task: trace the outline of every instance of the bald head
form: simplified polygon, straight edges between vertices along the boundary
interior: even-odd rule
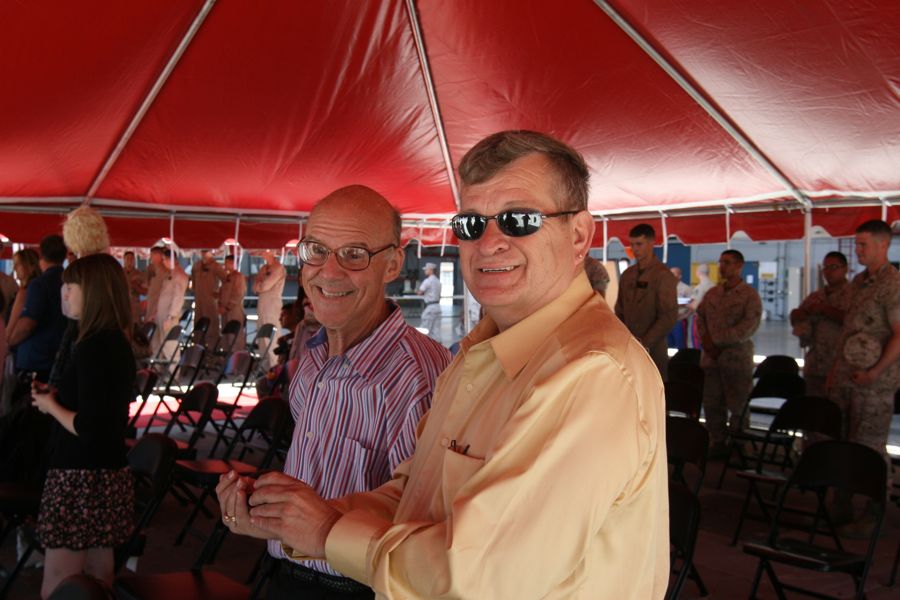
[[[394,207],[380,194],[371,188],[361,185],[351,185],[332,192],[316,204],[310,214],[309,223],[325,218],[354,219],[366,223],[379,238],[383,238],[385,243],[392,243],[399,246],[401,234],[401,217]]]

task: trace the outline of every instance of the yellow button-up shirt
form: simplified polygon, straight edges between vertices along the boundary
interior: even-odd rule
[[[421,421],[415,454],[396,469],[393,480],[373,491],[348,497],[335,503],[345,513],[328,535],[326,557],[337,570],[371,586],[380,598],[443,598],[518,599],[529,598],[636,599],[663,598],[668,580],[669,564],[667,484],[664,394],[659,374],[643,347],[635,340],[581,274],[561,297],[500,334],[488,317],[463,341],[461,352],[438,380],[431,412]]]

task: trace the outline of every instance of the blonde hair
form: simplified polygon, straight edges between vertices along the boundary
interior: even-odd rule
[[[79,257],[103,252],[109,248],[110,242],[107,228],[104,220],[100,214],[92,208],[87,206],[82,206],[69,213],[63,227],[63,236],[66,246]]]

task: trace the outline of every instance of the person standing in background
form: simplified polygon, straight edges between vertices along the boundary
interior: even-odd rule
[[[219,275],[222,268],[215,260],[210,250],[202,250],[201,255],[201,260],[193,264],[191,271],[191,280],[195,301],[194,319],[195,323],[203,318],[207,318],[209,322],[209,327],[206,339],[210,345],[219,337],[219,319],[217,307],[217,299],[219,283]]]
[[[286,271],[272,251],[268,250],[264,252],[264,264],[256,275],[253,286],[253,292],[258,295],[257,310],[257,331],[265,324],[271,324],[277,326],[279,322],[279,315],[283,302],[283,293],[286,277]],[[265,367],[270,367],[276,365],[275,344],[270,344],[267,355]]]
[[[677,320],[678,310],[675,279],[663,263],[656,258],[653,249],[656,237],[654,229],[649,224],[638,224],[629,233],[630,245],[636,262],[622,274],[615,309],[615,313],[632,333],[644,346],[650,354],[662,377],[665,381],[668,361],[667,336]]]
[[[424,304],[424,309],[421,316],[421,326],[427,329],[429,337],[440,343],[442,337],[440,329],[442,315],[440,306],[441,290],[441,283],[439,279],[436,275],[437,267],[436,263],[428,262],[423,268],[426,278],[420,285],[417,291],[418,295],[423,296]]]
[[[156,323],[158,332],[162,327],[162,324],[157,322],[157,312],[160,293],[163,281],[167,273],[163,263],[163,256],[165,251],[163,247],[156,246],[150,249],[150,257],[147,272],[147,283],[146,304],[143,317],[144,322],[151,322]]]
[[[7,324],[15,296],[19,287],[14,278],[14,277],[0,270],[0,297],[2,297],[4,307],[0,312],[0,320]],[[0,241],[0,256],[6,246]]]
[[[221,327],[225,326],[230,320],[238,320],[241,324],[241,329],[236,338],[233,350],[241,350],[245,348],[246,344],[244,327],[245,323],[244,302],[247,287],[244,275],[235,269],[235,255],[227,255],[224,260],[224,268],[219,274],[221,281],[219,292],[218,313],[221,319]]]
[[[827,397],[826,383],[828,374],[835,360],[841,338],[844,316],[851,302],[851,287],[847,279],[848,263],[845,255],[836,251],[827,253],[821,266],[826,285],[810,294],[790,315],[793,332],[799,339],[801,346],[807,349],[803,371],[807,396]]]
[[[698,328],[702,341],[701,367],[704,371],[703,404],[712,446],[709,454],[710,458],[720,458],[727,455],[728,449],[725,443],[727,429],[738,430],[746,424],[739,421],[752,388],[754,346],[752,338],[759,326],[762,312],[761,300],[755,289],[742,280],[741,274],[744,263],[744,256],[736,250],[726,250],[719,258],[719,271],[723,281],[706,293],[697,310]]]
[[[157,343],[153,347],[154,353],[158,350],[169,330],[179,324],[183,310],[186,291],[189,283],[189,279],[176,258],[172,249],[164,253],[163,262],[164,272],[157,309],[157,320],[158,328],[156,332]]]
[[[131,251],[126,251],[123,256],[123,267],[129,287],[129,296],[133,323],[140,323],[141,313],[140,296],[147,293],[147,273],[137,268],[135,253]]]

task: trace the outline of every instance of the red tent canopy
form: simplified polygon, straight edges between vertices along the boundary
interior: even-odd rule
[[[182,247],[216,246],[234,234],[236,215],[242,215],[238,238],[246,247],[277,246],[297,236],[297,224],[319,198],[340,186],[358,182],[379,189],[406,217],[410,232],[429,231],[427,243],[453,243],[452,237],[430,227],[457,209],[453,167],[472,144],[493,131],[523,127],[552,133],[584,152],[592,170],[591,211],[614,231],[626,227],[618,215],[666,215],[667,231],[686,242],[725,241],[724,205],[732,208],[730,232],[744,230],[754,239],[796,239],[804,234],[801,208],[813,208],[813,222],[835,235],[846,235],[861,215],[881,216],[882,207],[858,208],[900,198],[900,6],[896,0],[822,0],[816,3],[643,0],[513,0],[270,2],[40,0],[0,3],[0,211],[0,231],[15,241],[31,241],[58,226],[61,213],[86,200],[110,213],[113,242],[132,247],[169,233],[170,215],[175,213],[175,241]]]

